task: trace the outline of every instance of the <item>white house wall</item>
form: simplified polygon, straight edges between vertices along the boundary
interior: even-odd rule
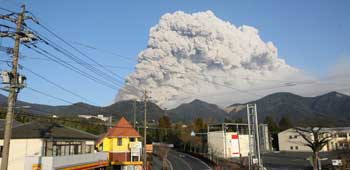
[[[278,138],[279,148],[280,151],[288,151],[311,152],[311,150],[309,147],[305,146],[306,142],[294,129],[289,129],[287,130],[282,132],[278,134]]]
[[[24,169],[25,157],[26,156],[38,156],[42,155],[43,145],[43,143],[41,139],[12,139],[10,143],[10,155],[9,159],[8,168],[10,170],[20,170]],[[0,145],[3,146],[3,140],[0,140]]]
[[[306,152],[311,152],[311,149],[304,144],[308,143],[294,130],[296,129],[288,129],[278,134],[279,144],[279,150],[282,151],[290,151],[303,152],[308,151]],[[346,133],[346,137],[341,137],[336,134],[340,132],[338,131],[333,131],[331,130],[326,132],[330,137],[330,141],[320,150],[323,151],[327,151],[338,150],[342,149],[340,145],[340,142],[344,141],[348,141],[348,144],[350,144],[350,130],[346,131],[341,131],[341,133]],[[312,138],[311,134],[310,135]]]

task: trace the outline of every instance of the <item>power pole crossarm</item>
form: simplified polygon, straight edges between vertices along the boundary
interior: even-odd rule
[[[18,14],[18,17],[16,23],[16,32],[14,49],[12,67],[12,75],[13,77],[10,82],[9,92],[8,99],[8,106],[6,118],[4,137],[4,142],[2,155],[1,166],[1,170],[7,170],[8,166],[9,154],[10,148],[10,144],[12,128],[12,123],[14,112],[14,108],[17,97],[17,93],[19,92],[18,79],[17,69],[18,65],[19,53],[19,49],[21,37],[22,36],[18,33],[22,31],[23,23],[25,15],[25,7],[26,6],[22,5],[22,10],[20,14]]]

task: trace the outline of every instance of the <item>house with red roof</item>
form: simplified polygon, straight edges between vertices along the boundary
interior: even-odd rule
[[[111,128],[97,140],[96,145],[98,151],[109,152],[109,157],[110,164],[117,167],[121,169],[141,169],[143,164],[141,159],[142,153],[142,147],[141,136],[131,124],[123,117],[122,117],[115,126]]]

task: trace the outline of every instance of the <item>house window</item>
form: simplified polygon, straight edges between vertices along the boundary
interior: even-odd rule
[[[292,139],[294,137],[290,136],[289,135],[289,139]]]
[[[298,150],[298,146],[295,146],[295,150]]]
[[[131,137],[133,138],[130,138],[130,142],[135,142],[135,138]]]
[[[0,159],[2,157],[3,147],[4,146],[0,146]]]
[[[293,150],[293,146],[290,146],[290,149]]]
[[[117,140],[117,144],[118,146],[122,146],[122,138],[118,138]]]
[[[341,138],[346,138],[347,137],[347,133],[346,133],[340,132],[342,133],[338,133],[338,137]]]
[[[86,145],[85,148],[85,153],[92,153],[93,149],[93,145]]]
[[[294,135],[294,138],[297,138],[297,135]]]

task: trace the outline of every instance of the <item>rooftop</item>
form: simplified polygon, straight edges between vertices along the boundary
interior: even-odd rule
[[[114,127],[108,130],[107,135],[109,137],[124,137],[126,136],[139,137],[141,136],[133,127],[123,116]]]
[[[77,139],[90,140],[94,140],[98,137],[94,135],[80,130],[68,127],[63,126],[55,123],[43,122],[29,122],[31,123],[20,124],[22,125],[14,126],[12,129],[12,139],[23,139],[38,138],[65,139]],[[4,130],[0,128],[0,139],[3,139],[4,134]]]

